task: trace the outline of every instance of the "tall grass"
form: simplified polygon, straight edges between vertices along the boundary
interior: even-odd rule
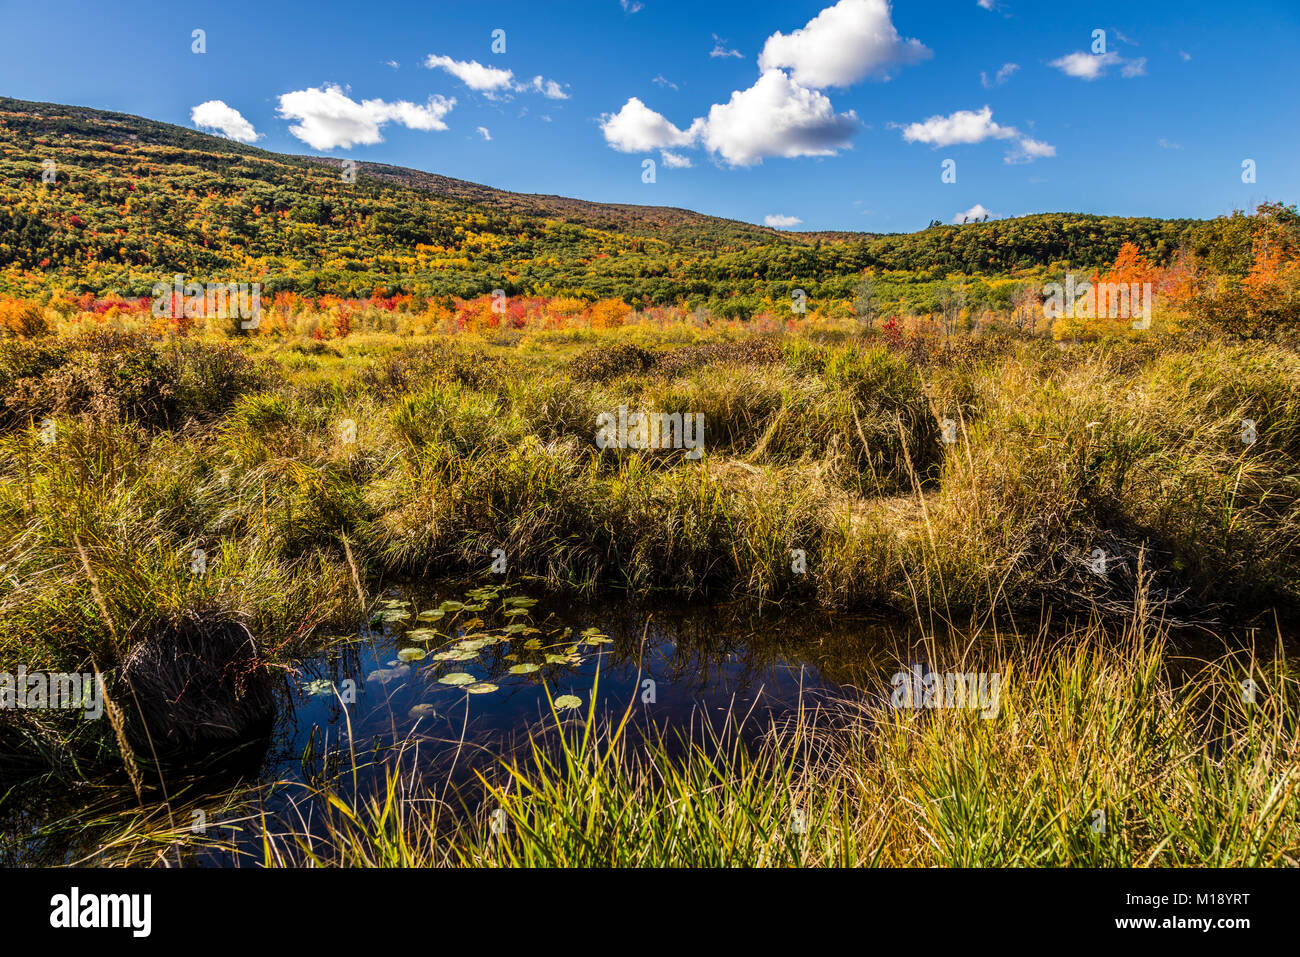
[[[1021,637],[1014,652],[998,640],[930,647],[932,666],[941,671],[995,671],[1002,676],[1001,708],[994,718],[973,709],[892,709],[886,696],[806,704],[789,721],[772,725],[758,743],[746,743],[739,716],[674,741],[640,734],[630,719],[561,718],[461,791],[449,794],[394,767],[373,797],[347,798],[329,789],[315,796],[328,810],[311,828],[268,822],[261,862],[277,866],[566,866],[1294,866],[1300,863],[1300,683],[1286,657],[1229,653],[1211,660],[1172,662],[1168,636],[1135,618],[1123,636],[1110,635],[1095,623],[1054,643]],[[1253,702],[1243,695],[1240,683],[1248,675],[1258,684]]]

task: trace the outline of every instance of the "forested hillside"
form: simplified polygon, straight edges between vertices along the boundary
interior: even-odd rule
[[[951,274],[1000,275],[1038,268],[1097,268],[1112,262],[1129,241],[1154,263],[1166,263],[1180,247],[1219,257],[1218,266],[1244,273],[1250,264],[1249,234],[1242,232],[1235,251],[1232,221],[1157,220],[1055,213],[891,235],[786,233],[678,209],[593,203],[559,197],[519,194],[399,167],[359,162],[352,183],[339,161],[277,154],[168,124],[85,108],[0,99],[0,292],[24,296],[59,288],[77,294],[140,296],[174,273],[211,281],[260,281],[266,291],[346,297],[404,292],[419,297],[473,297],[501,287],[509,294],[621,299],[631,305],[712,303],[788,295],[797,286],[814,299],[850,299],[863,272],[908,271],[921,281]]]

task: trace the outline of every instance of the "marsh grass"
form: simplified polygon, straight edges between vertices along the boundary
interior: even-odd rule
[[[372,333],[340,344],[53,340],[5,347],[5,373],[18,388],[0,430],[0,669],[82,670],[97,660],[109,677],[133,644],[192,611],[243,621],[272,663],[311,643],[323,625],[356,619],[360,600],[396,577],[480,577],[503,548],[512,578],[589,596],[603,590],[899,612],[922,621],[976,624],[1051,608],[1124,620],[1139,594],[1173,620],[1206,622],[1295,607],[1300,595],[1300,359],[1282,346],[1158,343],[1057,350],[1038,342],[958,337],[932,352],[909,354],[840,330],[751,336],[684,325],[502,339],[463,337],[411,341]],[[618,408],[704,413],[706,455],[696,462],[676,450],[596,449],[595,415]],[[79,537],[103,594],[95,600],[73,541]],[[195,548],[209,556],[205,575],[189,571]],[[956,421],[956,443],[941,441],[941,419]],[[1106,574],[1088,570],[1095,549],[1107,554]],[[1256,442],[1242,442],[1243,419],[1256,423]],[[27,724],[18,735],[27,751],[39,730]],[[599,368],[601,374],[575,382],[573,368]],[[45,734],[44,754],[58,753],[59,741]],[[54,419],[54,441],[46,441],[42,418]],[[141,366],[144,378],[117,373]]]
[[[938,670],[997,671],[1003,679],[1000,711],[990,719],[977,710],[890,708],[888,693],[808,703],[758,737],[743,734],[743,714],[694,728],[675,741],[639,731],[631,716],[567,718],[553,711],[550,725],[456,793],[420,780],[397,760],[373,796],[348,800],[332,789],[315,795],[328,810],[309,827],[267,823],[261,863],[277,866],[1103,866],[1294,866],[1300,862],[1300,690],[1293,664],[1273,648],[1262,659],[1238,650],[1209,659],[1179,659],[1162,630],[1135,619],[1121,636],[1092,624],[1053,641],[1024,635],[932,647],[929,652]],[[1248,675],[1258,683],[1254,702],[1245,700],[1239,684]]]

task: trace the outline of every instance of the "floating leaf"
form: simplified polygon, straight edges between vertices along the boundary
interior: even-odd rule
[[[540,666],[534,663],[523,663],[512,666],[509,670],[510,674],[528,674],[540,670]]]
[[[332,682],[326,679],[316,679],[307,683],[303,689],[306,694],[314,696],[320,696],[332,694],[334,690],[334,686]]]
[[[572,695],[563,695],[554,699],[554,704],[557,710],[575,709],[582,707],[582,700],[578,696]]]
[[[397,656],[401,661],[406,662],[418,661],[426,657],[427,653],[424,649],[409,647],[398,651]]]
[[[526,650],[538,650],[542,648],[542,643],[540,639],[532,638],[523,643]]]
[[[444,617],[445,612],[440,608],[423,611],[416,616],[417,620],[424,621],[433,621]]]
[[[476,652],[454,649],[452,649],[432,655],[432,659],[438,661],[466,661],[471,660],[477,657]]]
[[[421,641],[428,641],[433,639],[439,637],[439,633],[432,629],[425,628],[412,630],[407,632],[407,637],[412,640]]]
[[[536,599],[519,596],[512,596],[504,599],[505,604],[522,608],[526,608],[531,607],[537,604]]]
[[[458,611],[464,608],[464,603],[453,600],[446,600],[438,607],[445,612],[452,611]]]
[[[438,715],[433,705],[428,703],[420,703],[409,709],[408,716],[414,719],[424,717],[433,718]]]
[[[502,631],[507,634],[518,634],[523,632],[526,630],[527,626],[522,623],[514,623],[504,627]]]
[[[442,676],[439,680],[440,683],[456,686],[472,684],[477,680],[470,674],[463,672],[455,672]]]
[[[503,615],[510,616],[529,615],[531,613],[525,608],[512,608],[503,612]]]
[[[466,686],[464,690],[470,694],[478,694],[494,692],[498,690],[498,686],[489,682],[480,682]]]

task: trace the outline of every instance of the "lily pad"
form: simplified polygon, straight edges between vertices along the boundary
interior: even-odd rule
[[[416,616],[417,620],[424,621],[434,621],[443,618],[446,613],[440,608],[423,611]]]
[[[334,690],[334,686],[332,682],[326,679],[316,679],[307,683],[303,689],[306,694],[313,696],[322,696],[332,694]]]
[[[554,704],[557,710],[568,710],[582,707],[582,699],[575,695],[562,695],[554,699]]]
[[[408,639],[419,641],[428,641],[433,639],[439,637],[439,633],[432,629],[424,628],[412,630],[407,632]]]
[[[417,719],[422,717],[433,718],[437,716],[436,710],[432,704],[426,703],[420,703],[409,709],[408,716],[414,719]]]
[[[406,662],[418,661],[426,657],[427,653],[424,649],[409,647],[398,651],[397,656],[401,661]]]
[[[480,694],[494,692],[499,690],[497,685],[489,682],[479,682],[465,687],[465,691],[470,694]]]
[[[441,603],[439,607],[443,612],[454,611],[458,611],[464,608],[464,603],[453,600],[448,600]]]
[[[540,665],[533,663],[523,663],[512,666],[509,670],[510,674],[528,674],[540,670]]]
[[[506,610],[502,614],[506,616],[510,616],[529,615],[530,613],[526,608],[518,607]]]
[[[439,683],[456,686],[474,684],[477,680],[473,675],[463,672],[454,672],[443,676],[439,679]]]

